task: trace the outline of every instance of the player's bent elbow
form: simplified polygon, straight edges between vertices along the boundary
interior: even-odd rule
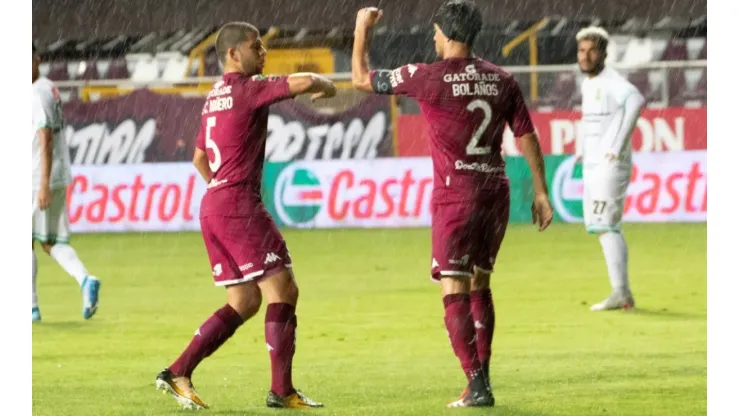
[[[366,73],[363,77],[363,75],[357,75],[353,74],[352,81],[352,85],[355,89],[366,92],[372,92],[372,88],[369,77]]]

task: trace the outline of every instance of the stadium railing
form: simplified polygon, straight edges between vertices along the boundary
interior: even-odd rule
[[[706,93],[696,92],[706,81],[707,60],[694,60],[692,61],[667,61],[651,62],[640,65],[611,64],[611,66],[627,76],[633,81],[647,98],[651,107],[667,107],[683,100],[687,102],[699,102],[689,106],[706,105]],[[159,93],[172,94],[181,94],[187,96],[203,96],[210,90],[211,86],[220,77],[188,77],[175,83],[162,81],[136,82],[128,79],[110,80],[91,80],[87,81],[75,80],[54,82],[66,98],[75,97],[83,101],[92,101],[127,94],[137,89],[146,88]],[[559,102],[570,100],[577,106],[578,86],[583,75],[579,73],[577,65],[515,66],[504,67],[514,75],[535,106],[559,108],[557,97],[563,99]],[[366,95],[355,91],[351,87],[351,73],[345,72],[324,75],[336,82],[340,92],[336,99],[327,101],[326,107],[345,107]],[[531,73],[538,73],[538,84],[534,89],[530,84]]]

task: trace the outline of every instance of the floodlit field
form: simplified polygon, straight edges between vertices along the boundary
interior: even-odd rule
[[[492,283],[497,315],[492,374],[497,402],[495,415],[664,415],[669,416],[706,414],[706,282],[706,225],[657,225],[629,224],[624,230],[630,249],[630,273],[638,311],[593,313],[587,308],[610,293],[599,243],[578,225],[555,225],[540,235],[530,226],[510,226]],[[327,415],[383,415],[491,414],[491,410],[445,409],[446,403],[458,397],[464,386],[464,377],[445,333],[439,287],[429,282],[429,229],[405,230],[337,230],[285,231],[300,286],[298,341],[294,378],[297,387],[328,407],[314,412]],[[182,415],[174,400],[154,389],[154,376],[177,357],[202,321],[225,302],[224,290],[214,287],[200,234],[151,234],[76,235],[72,242],[91,271],[103,279],[100,312],[89,322],[82,321],[80,294],[73,279],[45,256],[39,256],[39,298],[43,321],[33,326],[33,407],[35,415]],[[269,359],[263,336],[263,310],[193,374],[195,385],[214,415],[273,414],[280,412],[263,407],[269,383]]]

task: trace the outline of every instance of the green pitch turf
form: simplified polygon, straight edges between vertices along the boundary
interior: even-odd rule
[[[313,412],[324,415],[444,415],[448,414],[545,415],[697,415],[706,413],[706,225],[628,225],[624,231],[630,247],[630,272],[638,311],[593,313],[587,308],[610,293],[599,242],[577,225],[554,225],[541,235],[530,226],[510,226],[492,283],[497,315],[492,372],[497,404],[493,410],[444,409],[464,388],[464,378],[445,332],[439,287],[429,282],[429,230],[351,230],[285,231],[301,290],[294,377],[297,387],[328,407]],[[33,325],[33,409],[35,415],[182,415],[174,400],[154,389],[154,377],[177,357],[202,321],[225,302],[224,290],[215,287],[199,233],[164,234],[76,235],[72,243],[91,272],[103,279],[100,309],[91,322],[82,320],[80,293],[73,280],[46,256],[40,256],[38,284],[42,322]],[[273,415],[280,411],[265,409],[264,401],[269,384],[269,359],[263,336],[263,309],[220,350],[202,363],[193,378],[212,415]]]

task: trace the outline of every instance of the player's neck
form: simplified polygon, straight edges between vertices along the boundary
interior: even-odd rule
[[[473,57],[470,48],[466,45],[461,43],[455,42],[450,42],[445,49],[443,55],[443,59],[458,58],[468,58]]]
[[[223,75],[234,74],[238,74],[247,76],[251,76],[255,74],[249,74],[244,72],[241,68],[230,66],[226,66],[224,69]]]
[[[601,74],[604,71],[605,67],[606,66],[602,65],[601,66],[596,68],[588,74],[588,78],[594,78]]]

